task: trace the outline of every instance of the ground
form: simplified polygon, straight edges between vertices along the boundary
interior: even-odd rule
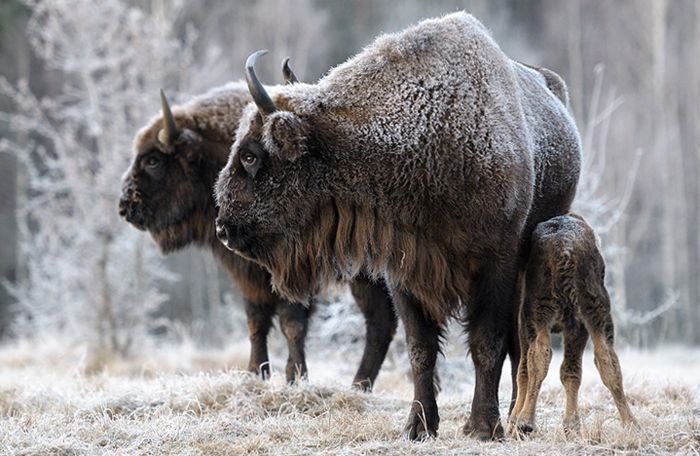
[[[555,356],[541,396],[537,433],[523,440],[508,438],[503,442],[479,443],[461,435],[472,393],[473,372],[458,341],[450,341],[440,365],[444,388],[439,397],[441,420],[438,439],[416,444],[399,438],[412,396],[412,386],[398,336],[372,394],[357,392],[348,386],[360,355],[357,343],[347,350],[322,339],[328,335],[316,328],[309,343],[309,366],[311,381],[288,387],[283,380],[284,352],[278,333],[273,341],[273,380],[264,382],[241,370],[246,363],[247,344],[242,341],[218,351],[196,349],[191,345],[149,346],[127,359],[90,359],[84,347],[65,348],[56,342],[20,343],[0,348],[0,454],[44,455],[105,454],[192,454],[215,455],[244,454],[536,454],[700,454],[700,357],[697,350],[675,348],[646,352],[619,350],[628,396],[641,430],[622,428],[610,397],[598,380],[590,352],[584,360],[584,385],[581,392],[582,436],[567,440],[560,426],[564,395],[558,380],[559,352]],[[501,414],[506,416],[510,391],[509,376],[504,374],[501,389]]]

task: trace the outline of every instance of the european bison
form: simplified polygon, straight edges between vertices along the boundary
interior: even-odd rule
[[[619,362],[613,347],[614,327],[610,312],[610,299],[604,284],[605,264],[599,249],[594,231],[580,215],[571,213],[553,218],[538,225],[532,235],[531,252],[526,274],[525,298],[520,311],[520,345],[523,354],[518,371],[518,395],[508,423],[514,432],[531,432],[535,427],[536,401],[551,360],[550,331],[563,331],[564,357],[560,372],[561,381],[566,391],[566,406],[563,423],[566,433],[578,432],[580,425],[578,410],[578,393],[581,381],[581,359],[590,333],[593,340],[595,363],[603,382],[612,395],[623,422],[627,424],[636,422],[625,399]]]
[[[170,108],[166,99],[162,95],[162,114],[154,118],[137,134],[134,144],[134,159],[124,178],[122,198],[119,205],[120,214],[137,228],[148,230],[163,252],[168,253],[195,244],[211,250],[238,286],[245,300],[251,348],[249,370],[268,378],[270,370],[268,361],[267,338],[275,313],[279,317],[281,329],[288,343],[289,356],[286,368],[287,381],[293,381],[296,375],[306,375],[304,344],[309,316],[312,310],[303,301],[289,302],[271,290],[269,273],[263,268],[225,249],[216,238],[214,225],[216,210],[213,198],[213,187],[216,177],[226,161],[235,130],[243,108],[251,99],[244,83],[234,83],[213,90],[180,107]],[[369,390],[375,380],[396,329],[397,319],[385,287],[359,276],[350,284],[353,294],[366,319],[367,339],[362,360],[353,382],[358,387]]]
[[[365,270],[374,278],[385,278],[405,328],[414,381],[414,399],[404,434],[414,440],[436,435],[439,421],[432,380],[441,332],[449,316],[460,316],[469,335],[469,346],[477,375],[471,413],[463,431],[483,439],[502,437],[498,406],[498,385],[506,352],[516,366],[519,358],[515,305],[516,283],[526,263],[530,233],[537,223],[568,211],[575,192],[580,166],[580,142],[575,125],[561,101],[547,87],[547,79],[539,72],[516,63],[504,55],[482,24],[466,13],[456,13],[439,19],[427,20],[400,33],[381,36],[364,51],[331,71],[316,84],[295,84],[266,90],[255,75],[254,64],[260,52],[251,55],[246,64],[246,78],[255,103],[245,109],[228,162],[215,185],[218,204],[217,234],[228,248],[269,268],[275,289],[291,300],[304,300],[337,277],[350,278]]]

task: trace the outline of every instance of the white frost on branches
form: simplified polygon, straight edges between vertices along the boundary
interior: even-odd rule
[[[178,41],[173,32],[172,21],[161,20],[120,0],[28,1],[33,13],[26,30],[36,53],[57,75],[62,85],[55,95],[41,99],[34,96],[27,83],[22,81],[15,86],[0,78],[0,94],[9,98],[13,104],[13,110],[0,113],[0,122],[7,124],[12,137],[0,140],[0,150],[15,155],[22,165],[26,204],[19,208],[20,252],[25,268],[23,281],[10,287],[17,301],[17,333],[21,336],[59,334],[77,342],[85,342],[96,350],[126,353],[147,330],[148,315],[166,298],[157,288],[157,281],[170,278],[150,240],[119,219],[117,211],[121,177],[130,160],[132,134],[157,105],[158,90],[165,82],[171,87],[182,82],[192,56],[190,52],[193,36]]]

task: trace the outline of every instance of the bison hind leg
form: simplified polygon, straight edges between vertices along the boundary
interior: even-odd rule
[[[398,320],[388,290],[383,282],[374,282],[363,276],[359,276],[349,285],[357,305],[365,317],[366,333],[364,352],[357,372],[353,380],[353,387],[369,392],[372,388],[396,331]]]
[[[441,324],[428,317],[421,302],[412,296],[399,290],[393,290],[392,294],[396,308],[400,316],[405,328],[409,359],[411,364],[414,382],[414,398],[406,425],[402,436],[413,441],[420,441],[436,436],[440,422],[435,396],[434,375],[437,356],[440,350]]]

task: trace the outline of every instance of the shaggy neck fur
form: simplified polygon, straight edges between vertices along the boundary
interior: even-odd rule
[[[375,279],[383,278],[388,271],[395,284],[411,280],[410,292],[427,304],[426,310],[435,321],[442,322],[447,316],[455,314],[458,301],[467,299],[462,290],[468,290],[468,280],[478,269],[477,262],[469,261],[458,267],[445,252],[449,251],[444,244],[428,236],[398,228],[390,221],[384,219],[377,210],[364,205],[350,204],[332,198],[321,205],[311,224],[305,227],[299,235],[284,237],[262,262],[271,269],[273,287],[292,299],[303,301],[333,282],[352,279],[361,271]],[[436,289],[439,294],[436,300]]]

